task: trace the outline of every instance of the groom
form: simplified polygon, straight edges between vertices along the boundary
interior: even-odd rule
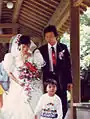
[[[47,42],[48,43],[39,48],[40,51],[46,63],[46,64],[43,68],[43,81],[45,82],[46,79],[52,77],[50,78],[55,78],[57,82],[58,86],[57,95],[61,98],[63,107],[63,118],[64,118],[67,111],[67,94],[66,92],[68,88],[71,88],[69,87],[73,84],[72,83],[71,68],[70,55],[66,46],[67,45],[62,44],[57,41],[57,38],[58,34],[55,26],[54,25],[50,25],[44,29],[44,37]]]

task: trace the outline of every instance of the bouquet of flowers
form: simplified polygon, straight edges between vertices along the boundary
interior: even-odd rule
[[[25,66],[21,67],[19,67],[19,78],[22,83],[24,83],[24,90],[26,95],[30,98],[31,96],[31,91],[33,87],[31,84],[32,81],[35,80],[39,80],[40,78],[40,69],[39,71],[37,67],[33,62],[33,64],[27,61],[25,62]]]

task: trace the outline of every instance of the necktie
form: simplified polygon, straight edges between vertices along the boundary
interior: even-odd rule
[[[54,47],[50,47],[52,48],[52,56],[53,68],[55,70],[56,63],[56,59]]]

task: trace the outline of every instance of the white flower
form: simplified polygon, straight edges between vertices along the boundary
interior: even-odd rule
[[[61,50],[63,51],[59,52],[59,59],[62,60],[64,55],[65,50]]]
[[[13,57],[11,53],[6,53],[8,54],[5,54],[3,63],[4,69],[8,72],[12,72],[14,69],[15,60],[14,55]]]
[[[36,64],[38,69],[42,69],[40,68],[43,67],[45,64],[45,62],[39,50],[38,49],[36,50],[35,51],[33,55],[34,56],[34,60],[33,58],[35,64]]]

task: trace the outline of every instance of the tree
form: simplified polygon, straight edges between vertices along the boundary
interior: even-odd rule
[[[90,95],[88,94],[88,90],[90,90],[90,9],[88,9],[87,12],[86,12],[81,16],[80,17],[80,70],[81,74],[80,72],[81,84],[81,100],[86,102],[90,99]],[[69,34],[65,33],[61,39],[60,42],[65,43],[69,48],[70,50],[70,38]]]
[[[88,8],[86,12],[82,15],[80,17],[80,24],[83,25],[83,24],[87,26],[90,26],[90,8]]]
[[[80,67],[81,65],[81,70],[86,69],[87,71],[90,66],[90,9],[88,9],[87,12],[84,13],[80,18],[80,65],[81,63]]]
[[[87,9],[87,10],[84,14],[80,16],[80,64],[81,70],[85,69],[89,69],[88,68],[90,64],[90,57],[89,59],[90,55],[90,9]],[[65,43],[68,47],[70,50],[70,35],[67,33],[66,32],[60,40],[60,42]]]

